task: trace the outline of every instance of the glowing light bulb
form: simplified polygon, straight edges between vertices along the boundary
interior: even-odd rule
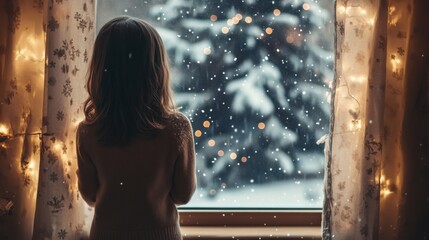
[[[234,160],[237,158],[237,154],[234,152],[233,151],[230,155],[230,157],[233,161]]]
[[[203,50],[203,53],[206,55],[210,55],[211,53],[211,49],[209,47],[205,47]]]
[[[208,141],[208,145],[211,147],[214,147],[216,143],[215,140],[211,139]]]
[[[222,157],[220,156],[224,156],[224,151],[223,150],[220,150],[217,152],[218,156]]]
[[[215,21],[217,21],[217,16],[215,15],[211,15],[210,18],[210,20],[214,22]]]
[[[239,20],[242,20],[242,15],[238,13],[238,15],[237,13],[235,17]]]
[[[267,27],[265,30],[266,33],[270,35],[271,33],[272,35],[273,29],[271,27]]]
[[[227,34],[229,31],[228,27],[222,27],[221,31],[222,31],[223,34]]]
[[[249,16],[248,15],[245,19],[245,22],[249,24],[252,22],[252,18]]]
[[[303,7],[303,9],[307,11],[310,10],[311,7],[309,3],[304,3],[302,7]]]
[[[274,9],[273,13],[275,16],[279,16],[281,12],[279,9]]]
[[[200,130],[196,130],[195,133],[196,138],[197,137],[201,137],[202,133]]]
[[[263,129],[265,128],[265,123],[261,122],[259,123],[258,124],[258,128],[262,130]]]
[[[206,128],[209,128],[210,126],[210,122],[206,120],[206,121],[203,122],[203,126]]]

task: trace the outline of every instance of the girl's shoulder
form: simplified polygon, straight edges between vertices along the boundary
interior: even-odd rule
[[[193,138],[192,137],[192,126],[188,117],[182,113],[177,111],[177,112],[170,114],[168,118],[167,129],[171,131],[172,134],[176,137],[179,142],[181,142],[185,139]]]

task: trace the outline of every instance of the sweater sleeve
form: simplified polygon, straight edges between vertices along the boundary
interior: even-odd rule
[[[195,156],[195,152],[193,134],[192,127],[187,117],[182,114],[178,114],[175,125],[175,130],[177,138],[178,146],[178,156],[175,163],[174,170],[173,182],[172,187],[170,194],[173,201],[176,205],[182,205],[188,203],[196,189],[196,177]]]
[[[80,193],[82,197],[88,205],[94,207],[96,200],[96,193],[99,185],[96,168],[85,149],[85,133],[84,127],[81,122],[77,130],[76,141],[78,168],[77,172],[78,178],[78,188]]]

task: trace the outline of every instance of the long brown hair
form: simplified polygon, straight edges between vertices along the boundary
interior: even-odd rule
[[[87,85],[89,96],[83,105],[87,124],[96,123],[100,141],[109,145],[125,144],[138,134],[164,128],[167,117],[175,111],[170,87],[168,58],[161,38],[154,28],[142,20],[126,16],[121,16],[111,20],[102,27],[96,38],[88,72]]]

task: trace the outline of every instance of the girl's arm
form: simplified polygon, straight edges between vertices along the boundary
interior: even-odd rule
[[[96,200],[96,194],[99,184],[97,176],[97,172],[95,166],[91,160],[89,156],[85,150],[85,143],[84,130],[82,130],[82,124],[80,124],[77,130],[76,140],[78,167],[77,173],[78,177],[78,188],[80,193],[82,197],[89,206],[94,207]]]
[[[175,163],[173,181],[172,189],[170,194],[173,201],[176,205],[182,205],[188,203],[192,196],[196,188],[196,177],[195,156],[195,152],[193,134],[192,127],[188,119],[183,114],[179,114],[178,124],[174,124],[179,128],[175,130],[178,132],[178,144],[179,146],[178,157]]]

